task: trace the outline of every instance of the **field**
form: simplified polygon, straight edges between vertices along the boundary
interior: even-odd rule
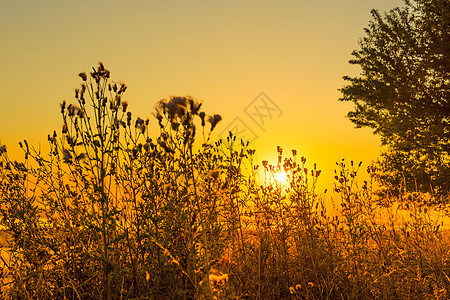
[[[315,187],[321,171],[294,150],[288,154],[277,146],[278,162],[271,166],[266,160],[259,164],[254,159],[255,150],[231,134],[224,140],[212,141],[211,134],[221,119],[220,115],[207,116],[201,109],[201,104],[192,98],[174,97],[158,102],[155,114],[161,134],[153,139],[148,132],[149,121],[133,117],[122,97],[127,86],[108,83],[109,72],[101,65],[89,77],[81,72],[82,86],[76,90],[74,103],[61,103],[62,130],[48,135],[49,151],[43,154],[25,141],[21,142],[26,158],[23,163],[9,159],[6,146],[0,145],[0,202],[2,251],[0,287],[3,299],[448,299],[450,295],[450,218],[448,199],[442,198],[437,203],[432,195],[410,192],[394,197],[380,198],[370,181],[358,182],[361,165],[343,160],[336,163],[335,189],[324,194],[317,193]]]

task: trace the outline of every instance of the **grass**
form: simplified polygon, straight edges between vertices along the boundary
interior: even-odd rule
[[[274,166],[265,161],[260,165],[254,161],[255,150],[231,134],[224,140],[212,141],[211,134],[221,120],[220,115],[207,116],[201,109],[201,103],[189,97],[173,97],[157,102],[155,113],[159,130],[158,137],[150,137],[148,132],[149,120],[133,117],[123,96],[127,88],[125,84],[111,82],[109,72],[101,63],[91,74],[81,73],[82,85],[75,92],[74,102],[61,104],[62,130],[49,135],[50,153],[42,154],[25,141],[20,142],[26,156],[23,162],[10,161],[6,146],[0,145],[0,206],[2,271],[0,281],[1,297],[5,299],[446,299],[450,297],[450,246],[448,205],[429,207],[426,194],[410,193],[381,202],[370,182],[357,183],[360,165],[337,162],[334,191],[319,195],[314,188],[321,172],[315,166],[311,167],[294,151],[286,158],[281,147],[277,147],[278,161]],[[282,171],[287,174],[288,183],[280,182],[278,175]],[[332,210],[326,202],[335,204]]]

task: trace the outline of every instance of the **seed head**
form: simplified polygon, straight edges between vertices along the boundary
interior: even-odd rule
[[[199,115],[200,117],[202,122],[201,123],[202,127],[206,126],[205,125],[205,112],[200,112]]]
[[[81,72],[83,73],[79,73],[79,76],[83,79],[81,80],[85,81],[87,80],[87,76],[85,72]]]
[[[146,129],[146,125],[144,124],[140,124],[136,127],[140,132],[142,134],[144,134]]]
[[[279,155],[282,155],[283,149],[279,146],[277,146],[277,151]]]
[[[6,145],[1,145],[0,148],[0,156],[2,153],[6,153],[7,152],[7,148]]]
[[[62,100],[64,101],[60,104],[61,108],[61,112],[63,115],[65,110],[66,104],[66,100]]]
[[[214,116],[210,116],[208,119],[208,121],[211,125],[211,131],[213,131],[216,126],[222,119],[222,117],[220,115],[216,114]]]
[[[185,108],[186,106],[187,101],[188,101],[186,97],[171,97],[170,103],[171,102],[177,106]]]
[[[125,92],[127,88],[126,84],[124,83],[122,83],[120,87],[120,88],[117,93],[120,94]]]
[[[128,105],[128,102],[126,101],[124,101],[120,104],[122,104],[122,111],[125,113],[127,109]]]
[[[192,99],[189,99],[190,109],[191,113],[194,115],[198,114],[199,111],[202,105],[202,103],[201,102],[197,102]]]
[[[139,125],[143,125],[144,124],[144,120],[139,117],[136,119],[135,127],[137,127]]]

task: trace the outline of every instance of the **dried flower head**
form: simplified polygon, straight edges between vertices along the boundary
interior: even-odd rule
[[[64,101],[60,104],[61,108],[61,113],[63,114],[65,110],[66,104],[66,100],[62,100]]]
[[[143,134],[144,134],[146,130],[147,126],[144,124],[140,124],[136,127],[142,135]]]
[[[85,81],[87,80],[87,76],[85,72],[81,72],[83,73],[79,73],[79,76],[83,79],[81,80]]]
[[[201,119],[201,126],[204,127],[205,125],[205,116],[206,116],[205,112],[200,112],[199,115]]]
[[[127,109],[128,105],[128,101],[124,101],[121,103],[122,107],[122,111],[125,113]]]
[[[216,114],[214,116],[210,116],[208,119],[208,121],[211,125],[211,131],[213,131],[216,126],[222,119],[222,117],[220,115]]]
[[[199,102],[194,100],[190,98],[189,100],[190,108],[191,113],[194,115],[198,114],[199,111],[202,105],[202,102]]]
[[[282,147],[278,146],[277,147],[277,151],[279,155],[282,155],[283,150]]]
[[[119,89],[117,93],[120,94],[124,93],[126,91],[127,87],[125,83],[121,83],[120,89]]]

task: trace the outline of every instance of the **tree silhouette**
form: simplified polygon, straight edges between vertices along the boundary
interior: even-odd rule
[[[450,130],[449,75],[450,63],[449,59],[450,47],[450,2],[446,0],[418,0],[414,2],[405,0],[405,7],[394,9],[382,16],[377,10],[372,10],[372,19],[365,30],[366,34],[359,42],[360,49],[352,52],[353,58],[349,63],[361,66],[360,76],[354,77],[344,76],[344,80],[350,83],[341,89],[342,95],[339,101],[350,101],[354,103],[354,110],[348,113],[348,117],[356,126],[373,128],[375,134],[381,135],[382,145],[388,145],[380,160],[374,164],[379,181],[391,192],[398,193],[402,191],[417,191],[430,192],[441,196],[448,194],[450,186],[450,160],[449,156],[450,146]]]

